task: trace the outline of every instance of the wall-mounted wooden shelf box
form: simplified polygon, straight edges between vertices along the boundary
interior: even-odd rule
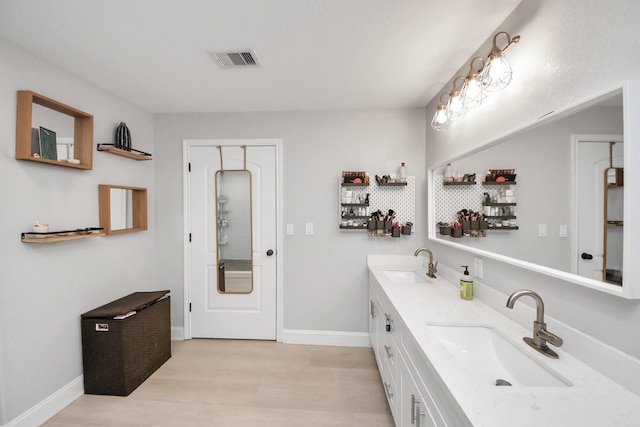
[[[87,170],[92,169],[93,123],[93,116],[81,111],[31,91],[18,91],[17,98],[16,148],[16,159],[25,160],[72,168]],[[75,164],[64,161],[45,159],[33,156],[31,151],[32,133],[33,103],[74,118],[74,158],[78,160],[80,164]]]
[[[99,211],[100,225],[104,230],[105,234],[111,235],[143,231],[148,229],[147,208],[147,188],[113,185],[99,185]],[[131,205],[125,215],[129,217],[130,222],[130,226],[116,227],[114,223],[114,218],[112,218],[112,204],[116,201],[112,199],[112,190],[130,192]]]

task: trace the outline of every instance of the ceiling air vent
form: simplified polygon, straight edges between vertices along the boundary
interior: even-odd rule
[[[214,53],[213,55],[216,61],[221,67],[226,68],[260,67],[261,66],[255,54],[252,50],[243,50],[245,51],[233,52],[222,52]]]

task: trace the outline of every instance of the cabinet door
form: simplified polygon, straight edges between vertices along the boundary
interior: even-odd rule
[[[401,399],[399,405],[401,423],[399,424],[403,427],[434,427],[447,426],[441,419],[439,423],[434,418],[433,409],[435,405],[428,392],[418,385],[404,360],[401,358],[400,367]]]
[[[371,288],[369,288],[369,334],[372,347],[375,353],[377,349],[378,332],[377,321],[377,316],[379,316],[379,309],[376,297]]]

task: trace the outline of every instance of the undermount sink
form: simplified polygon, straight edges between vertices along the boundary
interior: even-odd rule
[[[383,270],[383,274],[389,279],[394,282],[399,283],[407,284],[409,283],[413,284],[417,283],[419,284],[428,282],[427,278],[425,273],[421,273],[413,270]]]
[[[525,353],[526,348],[520,349],[494,329],[483,325],[428,324],[429,329],[442,343],[446,349],[462,366],[470,377],[479,384],[488,386],[507,385],[526,387],[544,386],[551,387],[558,387],[571,386],[572,384]]]

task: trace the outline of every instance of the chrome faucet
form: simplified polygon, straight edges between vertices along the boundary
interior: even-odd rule
[[[561,338],[546,330],[546,325],[544,321],[544,304],[540,296],[533,291],[525,289],[520,289],[511,294],[508,299],[506,306],[512,310],[516,300],[523,296],[530,296],[535,300],[537,307],[537,312],[536,319],[533,323],[533,338],[525,337],[523,339],[526,343],[536,350],[549,357],[558,359],[558,355],[547,346],[547,342],[558,347],[562,346],[563,342]]]
[[[422,252],[426,252],[429,256],[429,260],[427,276],[432,278],[436,278],[435,272],[436,273],[437,271],[437,266],[438,262],[437,261],[434,265],[433,260],[433,255],[431,251],[431,250],[424,248],[420,248],[415,251],[414,256],[416,257]]]

